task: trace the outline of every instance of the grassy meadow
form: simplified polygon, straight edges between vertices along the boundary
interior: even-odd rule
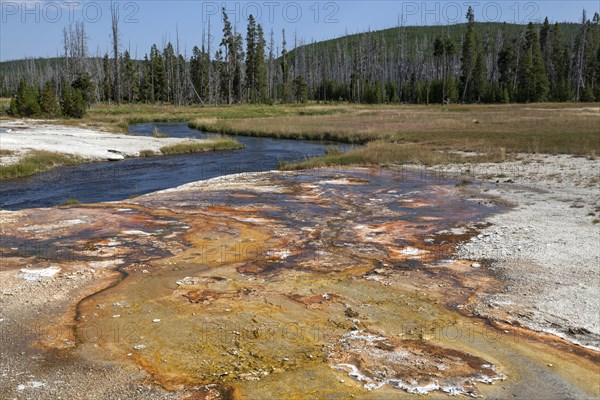
[[[410,163],[434,164],[452,162],[501,161],[517,153],[571,154],[581,156],[594,157],[600,153],[600,103],[552,103],[497,105],[387,105],[322,104],[311,103],[290,105],[255,105],[178,107],[167,105],[98,105],[92,108],[82,120],[60,119],[58,123],[124,133],[130,123],[188,121],[191,127],[211,133],[309,140],[328,140],[367,145],[343,153],[333,150],[323,157],[309,160],[299,165],[284,165],[285,168],[300,168],[333,165]],[[167,153],[188,151],[180,148]]]

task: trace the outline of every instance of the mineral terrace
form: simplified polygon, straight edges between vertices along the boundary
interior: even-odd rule
[[[512,205],[462,182],[422,171],[354,169],[244,174],[203,181],[121,202],[0,213],[2,242],[0,309],[0,398],[95,398],[314,398],[345,399],[349,398],[388,399],[428,393],[431,398],[466,395],[496,398],[597,398],[600,394],[598,352],[537,330],[486,309],[503,297],[508,283],[488,258],[465,250],[466,244],[483,240],[483,233],[495,228],[489,221],[511,213]],[[460,245],[463,258],[455,256]]]

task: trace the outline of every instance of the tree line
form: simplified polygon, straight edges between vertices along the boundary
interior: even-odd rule
[[[399,27],[383,31],[362,33],[320,43],[304,44],[294,37],[293,50],[289,51],[284,29],[278,43],[272,29],[267,39],[263,27],[250,15],[244,36],[231,23],[226,11],[222,10],[223,28],[219,45],[213,48],[210,21],[199,46],[195,46],[189,57],[180,53],[179,40],[159,48],[155,43],[141,61],[134,59],[129,50],[121,52],[118,14],[112,13],[112,53],[99,57],[88,57],[86,27],[81,22],[64,29],[64,54],[53,61],[28,60],[13,68],[0,69],[0,95],[13,96],[10,111],[13,115],[82,116],[87,107],[99,102],[126,103],[165,103],[173,105],[305,102],[309,100],[366,103],[490,103],[564,101],[600,101],[600,16],[597,12],[590,20],[584,10],[580,24],[550,24],[547,18],[542,24],[519,25],[475,23],[473,10],[469,8],[465,24],[443,27]]]

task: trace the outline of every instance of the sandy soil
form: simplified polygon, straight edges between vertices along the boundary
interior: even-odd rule
[[[0,145],[2,149],[11,150],[15,152],[13,156],[0,158],[0,165],[8,165],[18,161],[30,150],[41,150],[78,156],[93,161],[99,161],[104,160],[115,161],[131,157],[137,157],[142,150],[151,150],[160,155],[160,147],[186,142],[203,142],[196,139],[159,138],[109,133],[80,128],[51,125],[34,121],[2,121],[0,125]]]
[[[519,155],[521,160],[499,164],[460,165],[440,166],[427,169],[450,174],[458,174],[466,180],[477,182],[480,193],[497,197],[514,206],[508,212],[492,216],[488,220],[491,225],[459,248],[457,257],[479,261],[488,266],[506,284],[498,294],[483,294],[470,306],[475,313],[485,317],[491,317],[539,331],[548,332],[589,347],[600,348],[600,233],[600,161],[571,156]]]

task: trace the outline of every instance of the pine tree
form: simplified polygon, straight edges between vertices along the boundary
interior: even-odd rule
[[[83,95],[81,89],[74,89],[65,82],[63,82],[61,93],[61,99],[60,104],[62,112],[64,116],[75,118],[81,118],[85,115],[86,107]]]
[[[535,102],[546,101],[547,99],[549,87],[547,75],[543,57],[537,33],[532,23],[530,23],[528,27],[528,41],[531,47],[533,67],[533,79],[534,85],[531,100]]]
[[[590,72],[590,79],[592,87],[592,95],[595,101],[600,101],[600,15],[597,11],[593,17],[592,21],[593,25],[592,30],[592,44],[595,50],[595,54],[590,56],[590,65],[591,63]]]
[[[215,98],[216,102],[229,102],[230,96],[229,81],[229,77],[227,69],[226,64],[223,57],[223,51],[224,50],[220,49],[215,52],[215,66],[216,64],[215,72],[218,77],[217,81],[218,85],[218,94]]]
[[[78,74],[76,78],[73,82],[71,86],[75,89],[79,90],[82,96],[84,103],[86,107],[90,107],[96,100],[95,89],[95,85],[92,81],[91,76],[87,72],[83,72]]]
[[[464,103],[472,96],[468,96],[477,56],[476,51],[477,51],[477,47],[475,31],[474,14],[472,7],[469,6],[467,14],[467,32],[464,38],[461,61],[461,72],[462,100]]]
[[[287,44],[285,34],[285,28],[282,31],[282,49],[280,61],[282,80],[280,91],[280,98],[282,102],[286,102],[288,99],[288,89],[289,71],[289,67],[287,51],[286,46]]]
[[[111,70],[109,54],[105,54],[103,61],[103,69],[102,92],[102,96],[105,101],[110,101],[112,98]]]
[[[597,52],[600,47],[600,15],[596,12],[591,20],[587,20],[587,42],[585,46],[583,72],[583,77],[585,88],[583,91],[581,98],[582,101],[594,101],[597,83],[596,78],[596,66]]]
[[[227,90],[226,95],[227,104],[232,104],[234,97],[234,76],[237,65],[235,54],[237,53],[236,46],[236,41],[230,21],[224,7],[222,8],[223,32],[223,37],[221,43],[225,51],[224,56],[224,60],[225,66],[222,78],[226,79],[226,86]]]
[[[453,59],[456,53],[456,46],[454,42],[449,38],[444,39],[444,51],[445,57],[444,61],[443,84],[442,93],[443,91],[443,101],[454,102],[458,101],[458,92],[455,85],[455,81],[451,74]]]
[[[550,39],[552,51],[550,58],[550,67],[548,68],[551,88],[551,99],[554,101],[567,101],[570,96],[567,83],[568,79],[567,69],[565,67],[565,50],[562,43],[563,42],[559,24],[555,23],[550,32]]]
[[[246,88],[248,95],[248,100],[252,103],[257,103],[257,69],[256,71],[257,64],[256,60],[257,54],[257,45],[258,38],[255,19],[251,14],[248,20],[247,35],[246,39],[247,43],[246,56]]]
[[[268,101],[268,79],[267,66],[265,60],[265,55],[266,42],[261,24],[258,24],[257,29],[258,40],[257,43],[255,59],[256,81],[256,87],[259,101],[264,102]]]
[[[302,76],[298,76],[293,80],[294,95],[295,101],[301,103],[306,103],[308,100],[308,86]]]
[[[140,100],[145,103],[154,103],[154,93],[152,85],[152,66],[147,54],[144,56],[143,69],[143,76],[141,81],[140,94]]]
[[[551,30],[548,18],[546,17],[540,30],[540,43],[541,49],[544,59],[545,64],[548,64],[549,51],[549,47],[550,41],[549,42],[550,34],[550,30]]]
[[[133,103],[137,100],[139,93],[139,89],[137,69],[132,59],[128,50],[127,49],[124,53],[123,57],[125,69],[127,89],[127,99],[129,103]]]
[[[200,101],[207,98],[207,92],[206,94],[207,84],[207,72],[205,60],[204,50],[200,50],[197,46],[194,46],[192,53],[193,53],[190,62],[190,73],[193,86],[196,93],[200,99]]]
[[[41,108],[39,102],[39,90],[34,86],[28,84],[23,77],[20,81],[17,92],[11,101],[10,109],[12,116],[29,117],[37,116],[41,114]]]
[[[525,103],[531,101],[531,89],[533,86],[533,64],[532,55],[530,50],[526,48],[523,52],[519,65],[518,74],[518,82],[517,101]]]
[[[199,92],[199,94],[204,101],[209,100],[210,96],[211,70],[212,70],[211,65],[210,55],[205,49],[203,44],[201,52],[201,63],[200,67],[202,79],[201,80],[201,89]]]
[[[513,84],[516,74],[516,58],[514,42],[510,40],[505,40],[502,48],[498,55],[498,62],[497,60],[498,67],[500,88],[501,88],[503,98],[503,102],[508,102],[514,98],[513,88]]]
[[[487,88],[487,70],[484,59],[483,54],[481,50],[479,50],[476,55],[476,59],[475,64],[473,71],[472,77],[473,81],[472,85],[473,101],[480,102],[484,96]]]
[[[40,99],[40,103],[41,111],[44,115],[51,118],[60,116],[61,112],[60,105],[56,96],[55,90],[55,86],[53,81],[48,81],[44,86]]]
[[[163,102],[168,101],[168,90],[165,65],[161,54],[156,45],[154,44],[151,48],[150,58],[151,74],[151,83],[153,95],[153,102]]]
[[[548,82],[545,68],[543,60],[538,36],[533,23],[529,23],[527,29],[525,42],[521,64],[519,70],[519,89],[518,100],[522,102],[538,102],[547,100],[548,86]]]
[[[164,96],[163,101],[169,103],[173,103],[174,101],[176,89],[175,88],[175,66],[176,58],[174,49],[172,44],[169,42],[163,50],[163,54],[162,59],[164,66],[165,75],[164,92]]]
[[[457,80],[453,77],[449,77],[446,82],[445,87],[445,97],[449,102],[454,103],[458,101],[459,97],[459,84]]]
[[[243,98],[243,91],[244,83],[243,72],[242,72],[244,56],[243,47],[243,38],[241,34],[234,34],[234,44],[232,61],[233,63],[233,86],[234,102],[241,102]]]

